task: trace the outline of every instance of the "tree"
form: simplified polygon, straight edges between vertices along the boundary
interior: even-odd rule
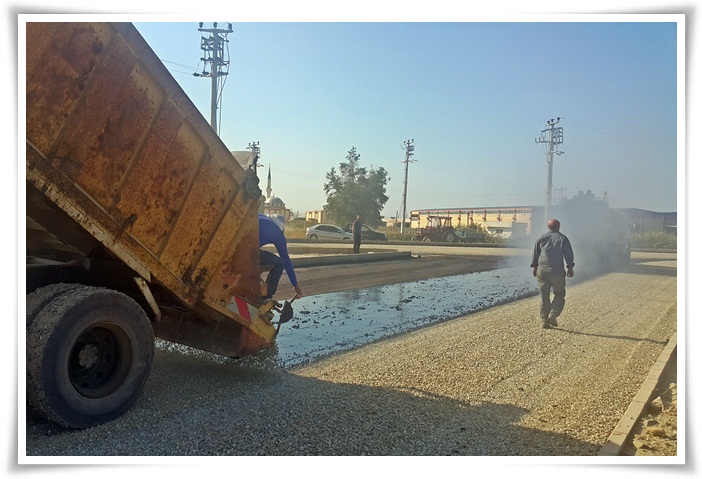
[[[327,181],[324,185],[324,190],[327,196],[327,204],[323,207],[329,219],[338,224],[344,224],[355,220],[357,214],[362,214],[363,222],[371,226],[377,226],[381,220],[380,212],[389,198],[385,195],[387,183],[390,179],[386,170],[382,167],[367,169],[360,166],[360,155],[353,146],[348,153],[345,163],[340,163],[338,174],[334,167],[326,175]]]

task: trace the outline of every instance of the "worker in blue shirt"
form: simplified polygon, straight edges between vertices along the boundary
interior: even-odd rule
[[[277,291],[278,284],[284,270],[285,271],[296,293],[296,298],[302,297],[302,292],[298,284],[292,263],[287,250],[287,241],[283,232],[284,226],[280,225],[271,218],[264,215],[259,214],[259,247],[270,244],[274,245],[279,255],[260,249],[260,263],[261,267],[270,267],[271,269],[266,280],[267,292],[264,296],[263,301],[265,303],[271,300]]]

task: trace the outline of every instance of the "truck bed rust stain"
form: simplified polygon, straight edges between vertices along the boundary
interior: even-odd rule
[[[242,183],[249,177],[131,24],[97,23],[31,23],[27,25],[28,37],[39,39],[27,43],[27,184],[52,200],[68,219],[52,221],[53,233],[88,250],[97,242],[135,270],[148,271],[152,283],[166,290],[186,306],[198,320],[198,329],[217,328],[217,322],[248,323],[226,308],[234,293],[254,305],[260,300],[258,253],[257,201]],[[244,350],[260,343],[250,338],[239,341]],[[261,342],[269,344],[273,328]],[[27,212],[31,217],[33,205],[28,203]]]

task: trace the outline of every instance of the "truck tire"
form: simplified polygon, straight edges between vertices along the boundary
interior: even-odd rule
[[[421,240],[424,242],[431,242],[431,238],[428,236],[425,237]]]
[[[31,323],[39,312],[50,302],[55,298],[65,292],[84,286],[76,283],[58,283],[45,286],[37,289],[26,296],[26,324],[27,329]]]
[[[153,332],[148,318],[142,308],[128,296],[113,290],[83,286],[58,295],[37,313],[27,331],[27,399],[30,406],[46,419],[68,428],[82,429],[110,421],[120,416],[131,407],[143,391],[150,372],[154,353]]]

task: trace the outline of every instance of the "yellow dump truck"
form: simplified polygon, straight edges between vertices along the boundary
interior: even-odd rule
[[[26,242],[27,398],[29,406],[48,419],[66,427],[83,428],[109,421],[124,413],[143,392],[154,356],[154,337],[229,357],[242,357],[273,346],[276,334],[272,303],[261,305],[261,296],[257,214],[261,192],[255,171],[241,167],[132,24],[126,23],[26,23]]]

